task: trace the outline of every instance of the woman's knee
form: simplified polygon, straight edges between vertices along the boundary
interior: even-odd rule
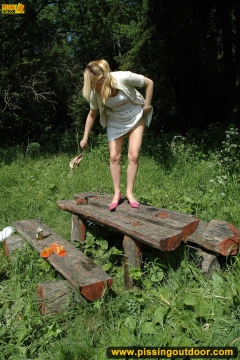
[[[115,152],[110,152],[110,162],[113,163],[120,163],[121,157],[121,153],[117,152],[113,151]]]
[[[129,162],[133,162],[137,164],[139,160],[139,152],[137,151],[134,152],[130,151],[132,152],[128,152],[128,158]]]

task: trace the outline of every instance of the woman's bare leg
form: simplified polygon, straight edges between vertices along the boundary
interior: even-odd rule
[[[120,177],[121,171],[120,164],[123,141],[124,141],[124,136],[119,137],[119,138],[109,141],[110,162],[110,170],[114,188],[114,196],[112,200],[112,204],[118,202],[119,198],[120,190]]]
[[[140,152],[144,130],[144,120],[145,119],[141,118],[134,128],[128,133],[129,141],[128,154],[128,158],[129,164],[128,162],[127,177],[127,185],[126,196],[130,202],[135,202],[136,200],[134,196],[133,195],[133,190],[134,184],[138,169],[139,154]]]

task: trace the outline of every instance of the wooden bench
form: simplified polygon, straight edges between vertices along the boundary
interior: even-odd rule
[[[57,234],[42,222],[43,234],[43,240],[36,240],[36,229],[38,225],[38,220],[23,220],[12,223],[18,233],[39,253],[46,247],[47,247],[52,243],[56,243],[64,247],[67,252],[66,257],[60,257],[55,253],[54,253],[46,259],[67,281],[71,287],[82,295],[88,300],[93,301],[99,299],[106,287],[110,288],[114,280],[90,259],[86,256],[74,246],[65,240]],[[5,247],[5,254],[7,251],[7,241]]]
[[[112,195],[102,198],[98,198],[97,194],[92,192],[81,193],[74,195],[75,200],[63,200],[57,202],[59,208],[72,213],[72,238],[83,241],[85,240],[87,225],[88,221],[104,226],[116,232],[121,232],[124,236],[123,244],[124,250],[125,284],[126,288],[130,288],[134,285],[134,281],[128,275],[130,266],[141,267],[141,251],[142,243],[162,251],[171,251],[177,248],[180,244],[183,241],[197,229],[199,221],[196,217],[168,210],[146,205],[141,205],[139,209],[131,208],[126,200],[122,200],[118,208],[113,212],[109,212],[108,208],[112,198]]]

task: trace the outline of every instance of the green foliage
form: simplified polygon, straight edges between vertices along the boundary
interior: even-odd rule
[[[24,16],[14,16],[2,15],[1,21],[0,45],[1,49],[0,70],[1,79],[0,98],[1,117],[0,126],[0,141],[3,146],[24,145],[26,149],[30,143],[39,143],[41,147],[46,147],[50,150],[65,151],[66,143],[59,143],[59,139],[67,134],[72,138],[80,136],[83,132],[88,106],[81,96],[83,80],[82,72],[88,62],[97,58],[106,58],[109,62],[112,70],[128,70],[140,73],[154,79],[154,115],[150,130],[153,137],[161,134],[163,127],[186,134],[194,127],[196,131],[206,128],[209,124],[231,122],[238,124],[239,118],[239,65],[239,0],[220,3],[216,1],[210,2],[205,0],[196,4],[180,0],[175,4],[150,0],[133,1],[121,0],[82,0],[80,4],[76,0],[51,2],[43,0],[29,0],[26,5],[26,10]],[[95,136],[103,132],[99,124],[93,128]]]
[[[147,247],[142,247],[142,269],[130,268],[130,274],[138,284],[131,290],[124,290],[123,251],[121,239],[114,233],[103,228],[89,224],[86,241],[82,244],[75,242],[75,246],[90,257],[114,278],[113,288],[105,292],[97,302],[89,303],[81,297],[78,302],[71,303],[65,313],[52,316],[41,316],[37,307],[38,302],[35,293],[37,284],[50,280],[58,280],[62,277],[29,246],[14,253],[10,260],[5,257],[2,242],[0,246],[0,342],[1,350],[0,359],[32,359],[51,360],[53,354],[58,359],[71,359],[106,360],[106,347],[111,346],[214,346],[236,346],[240,349],[239,335],[240,283],[240,261],[239,254],[226,260],[219,272],[206,279],[197,261],[183,245],[171,252],[158,254]],[[229,221],[239,228],[239,163],[237,159],[230,160],[234,153],[230,152],[228,164],[222,162],[225,156],[225,149],[235,149],[231,145],[238,142],[237,136],[229,136],[232,127],[222,131],[222,139],[214,141],[213,151],[208,147],[214,130],[201,134],[193,133],[186,138],[174,133],[144,140],[138,175],[136,181],[135,194],[138,199],[144,199],[149,204],[186,213],[191,213],[208,222],[214,218]],[[93,137],[90,151],[86,152],[80,166],[73,172],[69,172],[69,162],[75,154],[44,155],[42,146],[34,143],[29,144],[28,152],[19,148],[0,150],[0,208],[0,229],[17,220],[40,217],[51,228],[69,241],[72,215],[58,209],[56,200],[73,198],[73,194],[91,190],[102,195],[112,193],[112,183],[109,171],[106,136]],[[124,189],[126,179],[127,160],[125,151],[122,160],[122,185]]]

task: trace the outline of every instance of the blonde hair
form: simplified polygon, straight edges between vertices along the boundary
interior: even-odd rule
[[[102,86],[101,89],[101,94],[103,102],[104,105],[106,101],[110,96],[111,94],[111,88],[112,90],[115,86],[115,82],[110,72],[111,72],[109,65],[107,61],[103,59],[99,60],[92,61],[88,64],[83,73],[84,75],[84,85],[82,90],[83,96],[89,103],[90,101],[90,95],[92,88],[92,84],[96,84],[98,80],[99,80],[103,77],[104,77],[104,81]]]

